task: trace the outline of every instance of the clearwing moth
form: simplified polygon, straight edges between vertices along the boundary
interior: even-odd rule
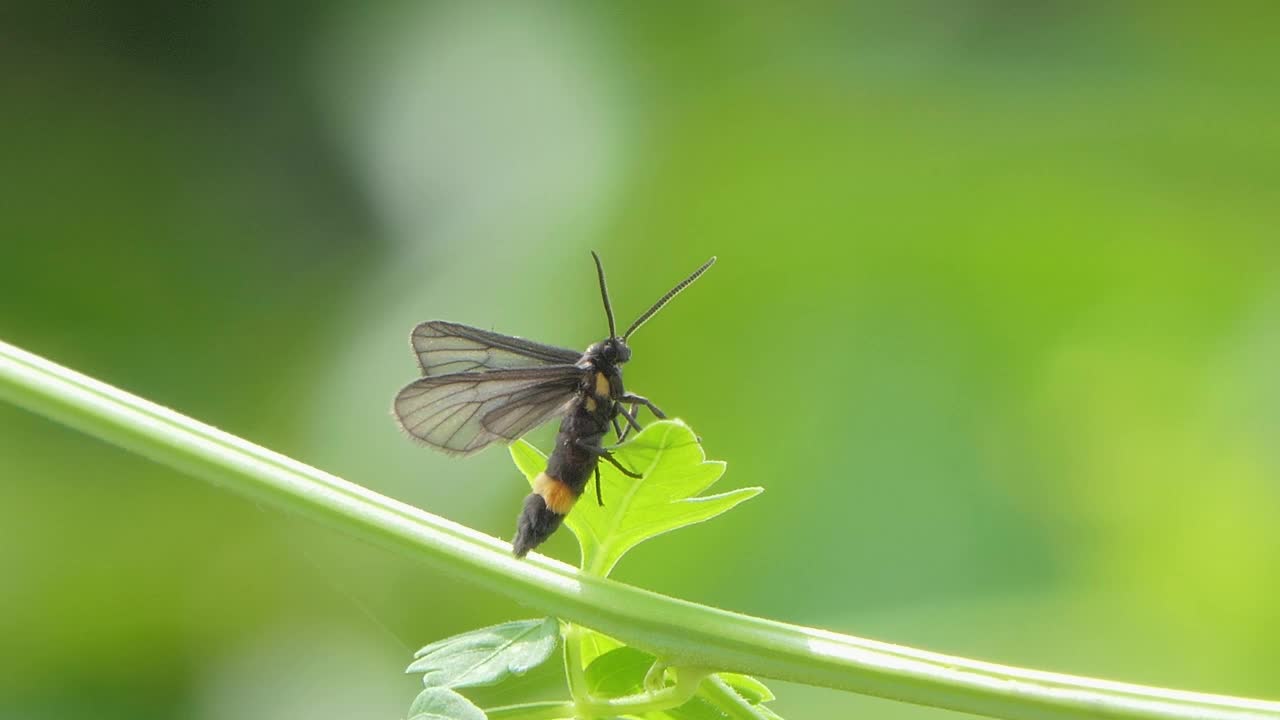
[[[495,442],[510,443],[556,416],[562,418],[554,449],[524,503],[513,542],[513,553],[520,558],[549,537],[559,526],[595,475],[597,500],[601,504],[598,463],[602,458],[632,478],[641,477],[617,461],[603,441],[611,428],[620,444],[632,429],[639,430],[638,409],[644,405],[659,419],[666,416],[652,401],[624,389],[621,367],[632,355],[627,340],[643,324],[706,271],[717,260],[714,256],[651,305],[621,335],[617,334],[603,267],[598,255],[592,251],[610,335],[580,352],[445,321],[426,321],[413,329],[410,340],[423,376],[398,391],[392,410],[403,431],[421,442],[450,454],[469,455]]]

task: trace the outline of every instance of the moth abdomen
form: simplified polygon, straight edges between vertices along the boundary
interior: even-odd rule
[[[581,489],[575,490],[567,484],[544,473],[537,477],[534,484],[534,492],[527,496],[518,520],[516,535],[512,542],[514,554],[518,557],[524,557],[530,550],[539,545],[558,529],[564,518],[573,507],[581,493]]]

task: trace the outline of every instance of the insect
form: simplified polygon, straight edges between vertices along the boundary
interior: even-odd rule
[[[594,474],[598,504],[602,504],[598,464],[603,459],[631,478],[641,477],[617,461],[603,441],[611,428],[620,444],[632,429],[639,430],[638,409],[644,405],[659,419],[666,416],[651,400],[624,390],[621,366],[632,358],[627,341],[635,331],[707,270],[717,260],[713,256],[640,315],[621,336],[617,334],[603,267],[598,255],[592,251],[610,336],[579,352],[446,321],[426,321],[412,331],[410,341],[424,376],[402,388],[394,399],[393,413],[403,430],[422,443],[451,454],[468,455],[496,442],[509,443],[555,417],[563,417],[546,469],[536,479],[533,492],[525,500],[513,542],[513,553],[520,558],[549,537],[561,524]]]

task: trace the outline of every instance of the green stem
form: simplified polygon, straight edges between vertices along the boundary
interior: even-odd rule
[[[570,694],[576,703],[582,705],[588,701],[590,697],[585,677],[585,669],[581,652],[582,634],[581,630],[575,623],[565,623],[565,629],[563,635],[563,652],[567,683]]]
[[[710,674],[706,671],[692,668],[678,672],[676,685],[653,691],[639,693],[625,697],[608,699],[593,699],[579,703],[579,707],[586,711],[590,717],[611,717],[628,714],[638,715],[653,711],[664,710],[682,705],[693,697],[702,681]]]
[[[732,720],[768,720],[767,716],[749,703],[717,676],[713,675],[707,678],[699,692],[699,694],[723,712]]]
[[[489,720],[565,720],[575,717],[575,705],[571,702],[561,702],[551,701],[498,707],[484,710]]]
[[[539,556],[517,561],[506,543],[386,497],[250,443],[0,342],[0,396],[85,432],[230,489],[412,555],[440,570],[456,574],[489,591],[500,593],[544,613],[598,630],[677,665],[708,667],[840,689],[993,717],[1033,720],[1054,718],[1255,719],[1280,720],[1280,702],[1183,692],[996,665],[752,617],[676,599],[577,572],[570,566]]]

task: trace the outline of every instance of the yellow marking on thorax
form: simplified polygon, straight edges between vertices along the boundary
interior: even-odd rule
[[[585,405],[588,412],[595,412],[598,406],[597,402],[595,398],[591,396],[587,396],[585,399]]]
[[[577,500],[577,495],[574,494],[569,486],[563,482],[544,473],[538,475],[534,482],[534,492],[542,496],[547,507],[553,512],[560,515],[567,515]]]
[[[597,372],[595,379],[595,394],[602,398],[607,398],[611,397],[611,387],[608,379],[603,372]]]

